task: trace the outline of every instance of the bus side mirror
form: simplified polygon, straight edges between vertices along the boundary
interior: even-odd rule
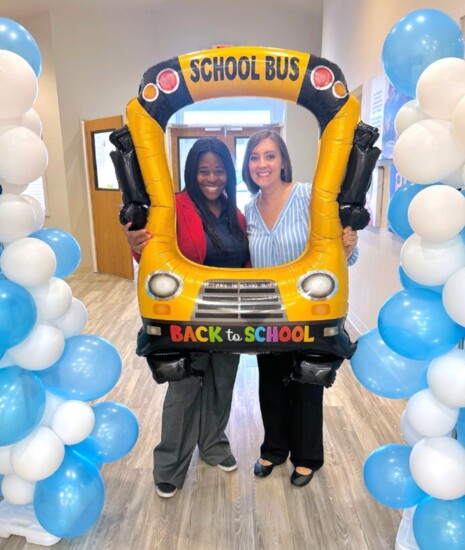
[[[368,211],[365,207],[366,197],[371,181],[371,176],[376,163],[381,151],[378,147],[373,146],[379,136],[378,129],[360,121],[355,131],[353,145],[350,155],[344,180],[341,187],[341,191],[338,197],[340,218],[343,227],[349,226],[354,230],[360,230],[366,227],[371,219]]]
[[[117,179],[119,187],[123,195],[123,206],[120,212],[119,218],[122,225],[132,222],[130,229],[132,231],[142,229],[146,225],[150,203],[150,199],[146,191],[136,154],[133,142],[127,126],[123,126],[122,128],[113,132],[110,136],[111,143],[116,147],[115,151],[110,152],[110,156],[114,165]]]

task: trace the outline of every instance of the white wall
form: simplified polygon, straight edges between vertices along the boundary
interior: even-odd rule
[[[386,36],[394,24],[405,15],[416,9],[435,8],[448,14],[459,23],[460,18],[465,15],[465,2],[461,0],[434,1],[418,0],[324,0],[322,55],[337,63],[343,70],[351,90],[361,87],[363,92],[362,107],[363,120],[368,121],[371,80],[382,73],[382,49]],[[386,212],[388,201],[389,183],[385,179],[383,187],[383,203],[381,228],[366,228],[359,236],[360,258],[356,265],[350,269],[350,309],[349,318],[359,332],[364,332],[369,328],[376,326],[378,312],[382,304],[394,293],[401,289],[398,277],[399,256],[403,241],[386,229]]]
[[[53,59],[50,19],[49,15],[46,13],[30,19],[25,19],[21,22],[33,35],[40,45],[42,60],[42,69],[39,81],[39,94],[34,107],[41,119],[43,127],[43,137],[49,153],[49,161],[46,176],[47,180],[46,184],[47,190],[49,219],[47,217],[47,226],[59,228],[71,232],[71,226],[67,185],[62,141],[62,137],[55,69]]]
[[[172,56],[209,48],[216,44],[269,46],[319,54],[321,45],[321,11],[317,8],[314,16],[285,4],[278,6],[265,0],[238,0],[220,5],[217,1],[207,0],[184,2],[178,0],[155,10],[112,10],[110,0],[108,9],[57,8],[51,11],[49,21],[44,15],[19,21],[35,36],[44,57],[44,73],[39,82],[41,93],[47,102],[37,106],[40,117],[49,112],[44,121],[44,137],[51,160],[47,173],[47,180],[53,182],[49,194],[58,197],[58,205],[52,198],[48,226],[59,227],[70,230],[80,243],[82,250],[81,270],[89,270],[91,266],[90,218],[88,213],[85,168],[82,149],[80,121],[125,113],[126,103],[137,94],[140,77],[149,67]],[[311,180],[317,146],[316,124],[309,115],[299,116],[303,109],[294,106],[289,109],[287,135],[295,167],[295,175],[300,179]],[[42,91],[46,75],[55,72],[58,100],[51,86]],[[53,120],[50,111],[60,115],[59,125]],[[61,208],[67,215],[58,214]]]

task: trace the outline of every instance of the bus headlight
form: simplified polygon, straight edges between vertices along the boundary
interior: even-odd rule
[[[298,282],[298,288],[300,293],[306,298],[312,300],[321,300],[330,298],[337,290],[337,279],[333,273],[326,271],[315,271],[306,274],[301,277]]]
[[[182,291],[182,280],[176,275],[170,272],[164,271],[158,271],[149,275],[147,279],[146,288],[149,295],[154,298],[160,300],[167,300],[175,298]]]

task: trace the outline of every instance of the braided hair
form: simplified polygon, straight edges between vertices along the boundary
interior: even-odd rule
[[[187,156],[184,175],[186,191],[196,207],[200,215],[205,230],[216,248],[221,251],[225,251],[221,241],[215,232],[214,227],[215,217],[208,207],[208,201],[200,189],[197,179],[198,166],[202,156],[207,153],[214,153],[220,157],[226,170],[227,180],[225,191],[226,196],[221,197],[226,201],[227,209],[228,227],[232,236],[241,242],[246,238],[238,219],[237,213],[236,196],[236,174],[233,162],[227,146],[222,142],[215,138],[199,138],[191,148]]]

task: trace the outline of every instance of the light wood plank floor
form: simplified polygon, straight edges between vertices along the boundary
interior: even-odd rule
[[[104,466],[102,470],[107,492],[104,510],[97,524],[80,538],[59,541],[55,549],[205,550],[304,550],[374,550],[393,549],[402,513],[379,505],[366,491],[362,478],[362,468],[367,455],[381,444],[400,442],[399,420],[405,404],[399,401],[378,398],[358,384],[348,364],[341,366],[335,386],[325,392],[325,465],[306,488],[297,489],[289,483],[290,465],[280,465],[267,479],[256,479],[253,474],[253,465],[258,456],[263,433],[258,405],[256,364],[254,356],[243,356],[238,374],[228,432],[239,467],[235,472],[226,473],[207,465],[195,454],[184,486],[173,499],[160,499],[155,493],[152,476],[152,448],[159,439],[162,403],[166,387],[153,382],[144,360],[134,355],[135,337],[140,324],[134,283],[104,275],[77,275],[68,279],[75,295],[88,307],[89,321],[84,332],[100,335],[113,343],[123,357],[124,370],[118,385],[103,399],[121,401],[137,414],[140,424],[140,438],[133,451],[122,460]],[[34,550],[37,546],[26,544],[22,537],[13,536],[8,539],[0,539],[1,550]]]

